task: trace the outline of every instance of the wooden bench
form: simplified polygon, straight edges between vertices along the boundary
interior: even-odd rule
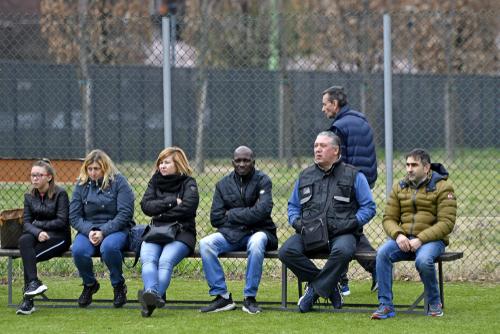
[[[281,301],[276,301],[260,302],[265,308],[272,309],[295,311],[297,310],[296,306],[289,308],[288,305],[296,305],[296,301],[288,302],[288,292],[287,267],[281,262]],[[12,265],[14,259],[20,257],[20,253],[18,249],[0,249],[0,257],[8,257],[8,306],[16,306],[12,301],[13,286],[13,276]],[[449,262],[457,260],[463,257],[463,252],[446,252],[437,259],[438,269],[438,277],[441,300],[444,308],[443,262]],[[408,313],[419,313],[426,312],[425,294],[423,293],[410,305],[395,305],[399,312]],[[339,310],[334,310],[330,307],[327,311],[342,312],[372,312],[379,304],[355,304],[345,303],[343,308]],[[168,300],[166,308],[193,308],[193,305],[206,304],[208,300],[203,301],[181,300]],[[42,294],[42,298],[36,300],[47,303],[52,303],[43,306],[54,307],[68,307],[68,305],[59,305],[54,303],[71,303],[71,307],[77,307],[76,299],[50,299]],[[235,258],[244,259],[248,257],[245,251],[220,254],[219,258]],[[365,260],[375,260],[376,252],[357,252],[354,259]],[[265,259],[277,259],[279,255],[277,251],[265,252]],[[125,258],[135,258],[135,252],[124,252]],[[112,300],[94,299],[93,303],[110,303]],[[299,280],[298,285],[298,297],[302,296],[302,284]],[[189,258],[201,258],[197,249]],[[313,259],[327,259],[328,255],[316,255]],[[64,253],[61,257],[71,258],[71,252],[69,251]],[[129,300],[127,304],[139,302],[136,300]],[[93,307],[111,307],[110,305],[102,306],[97,306],[94,304]],[[424,300],[424,306],[419,306],[422,300]],[[185,306],[175,306],[175,304],[181,304]],[[272,305],[278,305],[278,307],[272,307]]]

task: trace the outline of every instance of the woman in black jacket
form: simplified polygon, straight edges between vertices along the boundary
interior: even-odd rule
[[[142,211],[148,216],[152,216],[152,224],[155,226],[179,224],[180,228],[175,236],[175,240],[169,243],[161,242],[156,243],[143,241],[140,254],[142,266],[142,276],[144,284],[144,291],[139,290],[138,298],[143,307],[141,313],[145,317],[149,317],[156,307],[162,307],[165,303],[164,296],[169,285],[173,269],[180,261],[194,251],[196,240],[195,218],[199,200],[199,196],[196,181],[191,177],[192,171],[184,151],[177,147],[170,147],[163,150],[156,159],[155,171],[149,183],[141,202]],[[144,239],[147,240],[147,233]]]
[[[71,237],[68,213],[69,201],[67,192],[55,184],[55,171],[49,160],[40,160],[33,164],[30,175],[32,187],[31,191],[25,194],[24,203],[24,218],[23,233],[18,241],[24,269],[24,298],[16,313],[27,315],[35,311],[33,297],[45,292],[48,288],[38,279],[36,262],[44,261],[61,254],[69,249],[71,242]]]

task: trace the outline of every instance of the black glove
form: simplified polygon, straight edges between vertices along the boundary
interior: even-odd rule
[[[292,226],[295,230],[297,234],[301,234],[301,232],[303,225],[302,227],[302,222],[300,218],[296,219],[292,224]]]

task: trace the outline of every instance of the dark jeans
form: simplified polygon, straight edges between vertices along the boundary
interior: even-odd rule
[[[370,251],[375,251],[375,250],[371,245],[369,241],[366,237],[364,233],[363,233],[358,240],[357,244],[356,245],[356,250],[357,252]],[[368,272],[372,275],[375,271],[376,265],[376,261],[374,260],[357,260],[360,265]],[[348,265],[345,271],[342,275],[340,281],[343,285],[348,283],[347,271],[348,273]]]
[[[70,241],[63,238],[52,237],[48,240],[44,242],[39,242],[36,237],[29,233],[23,233],[18,242],[24,269],[24,275],[25,285],[31,281],[38,279],[37,274],[37,269],[36,264],[39,262],[45,261],[60,255],[69,249],[70,245]]]
[[[353,257],[356,250],[356,239],[354,235],[348,234],[337,236],[330,240],[330,254],[323,268],[319,269],[305,254],[301,235],[295,234],[288,239],[279,250],[279,259],[302,281],[309,282],[309,285],[313,287],[314,291],[319,295],[326,298],[330,296],[338,282],[342,273],[346,271],[349,262]]]

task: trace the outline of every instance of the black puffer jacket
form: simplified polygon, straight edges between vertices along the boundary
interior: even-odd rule
[[[71,240],[70,226],[69,221],[69,200],[67,192],[63,188],[56,186],[55,193],[52,198],[48,198],[46,194],[42,197],[36,189],[33,193],[26,193],[24,199],[24,222],[23,229],[25,233],[33,234],[37,239],[40,232],[44,231],[48,233],[49,237],[53,237],[64,238],[69,241]]]
[[[229,242],[234,243],[238,242],[241,238],[259,231],[265,232],[268,238],[267,250],[272,250],[277,249],[278,243],[276,232],[276,227],[271,217],[273,205],[272,194],[272,184],[270,178],[261,171],[256,170],[249,175],[242,177],[233,172],[226,176],[217,183],[213,199],[210,218],[213,226],[217,228]]]
[[[199,195],[196,180],[188,176],[183,177],[178,191],[162,191],[160,188],[161,175],[158,171],[150,180],[146,191],[141,201],[141,206],[143,213],[151,217],[154,225],[169,224],[177,222],[182,226],[181,230],[177,235],[176,240],[181,241],[187,245],[193,252],[196,244],[196,233],[195,222],[196,212],[199,202]],[[177,205],[177,198],[182,200],[181,204]]]

